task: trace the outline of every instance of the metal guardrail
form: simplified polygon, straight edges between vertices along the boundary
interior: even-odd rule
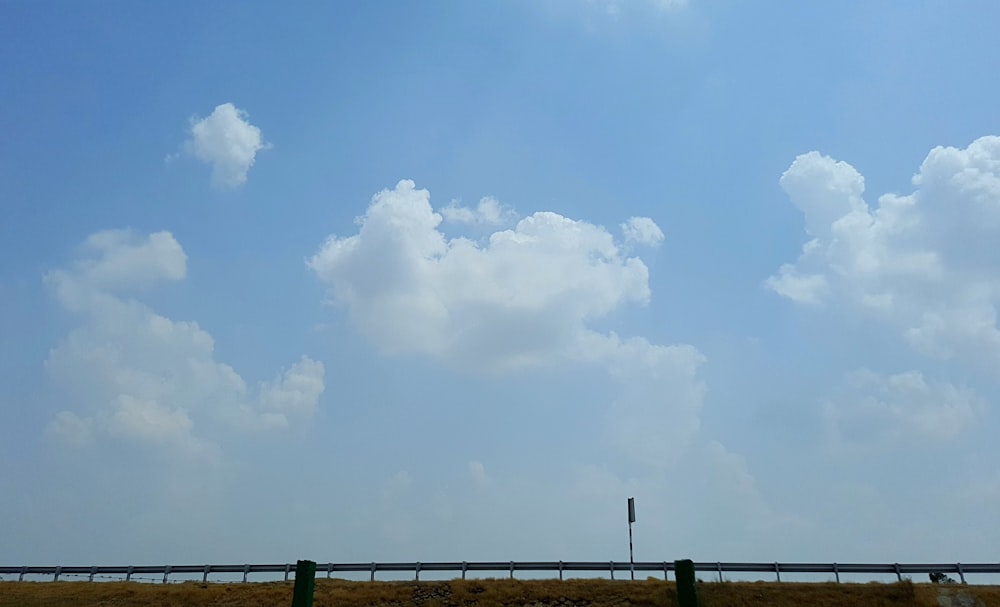
[[[463,580],[468,572],[507,572],[512,580],[516,571],[537,572],[558,572],[559,580],[563,579],[564,572],[585,571],[607,571],[614,580],[616,571],[655,572],[663,574],[665,581],[674,569],[674,562],[635,562],[607,561],[499,562],[445,562],[333,563],[317,564],[317,575],[325,571],[328,579],[333,573],[356,572],[368,572],[373,582],[377,572],[413,572],[415,580],[419,581],[421,572],[459,571]],[[980,563],[972,564],[950,563],[934,564],[808,563],[694,562],[695,571],[717,573],[721,582],[725,573],[773,573],[780,583],[782,573],[831,573],[839,583],[841,574],[894,574],[900,582],[905,574],[954,573],[965,583],[966,574],[1000,574],[1000,563]],[[229,573],[243,574],[243,583],[251,573],[283,573],[286,582],[295,569],[295,564],[244,564],[239,565],[121,566],[42,566],[0,567],[0,574],[18,575],[18,581],[23,581],[25,575],[51,576],[54,582],[64,575],[87,576],[91,582],[95,576],[119,575],[129,582],[137,575],[161,575],[164,584],[172,574],[202,574],[202,581],[207,582],[210,574]]]

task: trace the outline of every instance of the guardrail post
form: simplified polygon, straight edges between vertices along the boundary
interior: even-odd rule
[[[960,580],[962,584],[966,584],[966,580],[965,579],[964,574],[961,563],[957,563],[957,571],[960,577]]]
[[[129,565],[126,574],[126,582],[131,581],[131,580],[133,573],[134,566]]]
[[[245,564],[243,571],[243,583],[247,583],[250,566],[249,564]]]
[[[563,579],[563,561],[560,560],[558,566],[559,578],[561,582]]]
[[[466,578],[467,562],[463,560],[462,564],[461,575],[461,579],[465,580]]]
[[[94,578],[94,576],[96,572],[97,567],[96,566],[92,566],[90,570],[89,575],[88,581],[92,582]]]
[[[421,564],[422,563],[418,562],[415,565],[415,581],[419,581],[419,576]]]
[[[54,577],[53,581],[58,581],[58,579],[61,573],[62,567],[58,565],[55,569],[54,573]]]
[[[509,578],[513,580],[514,574],[514,562],[510,560],[509,567]]]
[[[687,559],[675,561],[675,573],[677,589],[677,594],[679,607],[701,607],[700,601],[697,590],[695,571],[695,567],[693,561]]]
[[[285,564],[284,573],[284,581],[287,582],[288,580],[290,570],[291,566],[289,562]]]
[[[669,581],[668,569],[668,565],[666,561],[664,561],[663,564],[664,581]]]
[[[18,581],[23,581],[24,575],[26,574],[27,570],[27,566],[22,566],[19,576]]]
[[[168,582],[168,576],[171,570],[171,566],[167,565],[169,566],[165,566],[164,571],[163,579],[162,583],[165,584]]]
[[[774,562],[774,569],[776,574],[777,582],[781,583],[780,570],[778,562]]]
[[[202,582],[207,584],[207,579],[211,569],[211,565],[207,564],[206,564],[203,569],[203,578]]]
[[[717,562],[717,570],[719,578],[719,583],[723,582],[723,573],[721,565],[721,562]]]
[[[377,567],[375,562],[370,563],[370,581],[373,582],[375,581],[375,575]]]
[[[297,560],[292,607],[312,607],[313,603],[315,583],[316,563],[308,560]]]
[[[902,582],[902,578],[899,563],[894,563],[894,569],[897,576],[897,580],[898,582]]]
[[[328,564],[327,562],[327,576],[326,574],[327,579],[330,579],[331,577],[333,567],[333,563],[329,562]]]
[[[835,574],[835,578],[837,583],[840,583],[839,567],[837,563],[833,563],[833,570]]]
[[[615,580],[614,573],[615,569],[614,568],[614,561],[610,561],[609,563],[610,575],[611,580]]]

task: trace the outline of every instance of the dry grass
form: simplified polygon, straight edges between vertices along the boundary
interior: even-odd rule
[[[315,607],[675,607],[676,603],[675,584],[656,580],[637,582],[599,580],[576,580],[561,582],[554,580],[477,580],[441,582],[357,582],[317,579],[315,595]],[[258,583],[188,583],[166,585],[133,583],[45,582],[0,582],[0,607],[28,607],[62,605],[77,607],[273,607],[290,605],[293,589],[292,582]],[[1000,587],[980,586],[944,586],[918,584],[748,583],[701,583],[700,592],[705,607],[786,607],[799,606],[822,607],[930,607],[967,606],[1000,607]]]

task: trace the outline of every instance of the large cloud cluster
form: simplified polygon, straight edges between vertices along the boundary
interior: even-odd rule
[[[785,265],[766,283],[780,295],[805,304],[845,303],[897,325],[905,341],[922,353],[944,359],[955,357],[985,362],[994,368],[1000,365],[1000,333],[996,321],[996,307],[1000,299],[1000,183],[1000,137],[982,137],[965,149],[938,147],[931,151],[913,180],[917,190],[907,195],[884,194],[873,209],[862,197],[865,179],[850,165],[813,152],[798,157],[780,180],[792,201],[804,214],[810,239],[797,263]]]
[[[462,237],[448,238],[439,228],[445,218],[469,224],[474,217],[495,217],[498,204],[489,199],[474,211],[449,206],[440,214],[432,208],[428,192],[406,180],[374,196],[354,235],[329,237],[307,264],[329,287],[332,300],[346,307],[357,328],[384,352],[398,354],[424,354],[476,373],[495,374],[567,362],[603,367],[622,387],[610,424],[614,440],[643,461],[665,462],[697,428],[703,388],[695,374],[704,357],[692,346],[660,346],[641,338],[621,339],[615,334],[595,332],[593,324],[626,304],[645,304],[650,298],[647,267],[640,258],[628,254],[628,245],[658,245],[664,235],[650,218],[632,218],[622,225],[624,243],[602,227],[549,212],[538,212],[520,219],[513,228],[494,232],[481,242]]]
[[[840,308],[878,320],[895,329],[904,343],[930,360],[950,361],[992,379],[1000,365],[1000,330],[997,325],[997,306],[1000,301],[1000,195],[1000,136],[980,137],[966,148],[938,147],[930,151],[913,180],[914,191],[906,195],[884,194],[873,208],[864,198],[864,177],[852,166],[812,151],[797,158],[779,180],[782,187],[803,214],[809,239],[796,263],[786,264],[765,283],[780,295],[803,305]],[[868,397],[846,397],[842,410],[831,416],[842,421],[856,418],[864,412],[869,420],[893,420],[920,434],[949,438],[976,419],[978,397],[968,389],[943,382],[927,382],[922,372],[912,371],[882,376],[866,371],[847,376],[843,390],[852,393],[865,386]]]

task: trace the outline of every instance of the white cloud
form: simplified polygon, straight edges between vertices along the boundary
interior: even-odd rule
[[[445,221],[478,226],[487,226],[492,227],[506,225],[517,219],[517,215],[512,208],[503,205],[493,197],[486,197],[481,199],[475,209],[460,206],[454,201],[439,211]]]
[[[920,371],[910,371],[886,376],[864,369],[847,374],[837,395],[824,405],[824,414],[836,438],[847,443],[870,445],[911,437],[943,440],[954,439],[967,427],[975,422],[984,403],[975,391],[946,382],[929,382]]]
[[[119,293],[145,290],[160,282],[181,280],[186,276],[186,255],[171,233],[163,231],[145,236],[131,230],[105,230],[90,235],[80,248],[80,255],[69,270],[54,270],[46,275],[46,282],[55,288],[57,297],[63,305],[72,310],[81,310],[92,304],[92,299],[108,293]]]
[[[348,237],[331,236],[307,263],[329,287],[333,300],[345,306],[356,326],[384,352],[431,355],[457,367],[492,374],[568,362],[602,367],[621,388],[609,421],[610,439],[631,456],[652,464],[669,464],[696,430],[704,388],[695,375],[704,357],[692,346],[658,346],[640,338],[625,339],[592,331],[588,325],[627,303],[645,304],[649,299],[648,270],[640,258],[627,256],[625,247],[602,227],[547,212],[537,212],[520,220],[514,228],[493,233],[482,246],[465,238],[448,239],[438,228],[443,218],[431,209],[429,193],[406,180],[375,195],[365,215],[359,219],[360,232]],[[654,241],[659,229],[642,220],[632,222],[641,238]]]
[[[784,264],[780,267],[778,276],[769,277],[764,284],[779,294],[800,304],[818,304],[826,297],[829,288],[826,277],[821,274],[801,275],[793,264]]]
[[[235,188],[245,183],[249,169],[253,166],[258,152],[269,148],[270,144],[264,142],[260,129],[247,121],[248,116],[246,112],[237,108],[231,103],[226,103],[216,107],[208,117],[191,121],[190,138],[186,143],[186,151],[212,167],[212,184],[219,188]]]
[[[139,301],[119,297],[113,290],[150,285],[156,280],[175,280],[184,276],[186,255],[170,234],[163,231],[145,238],[132,233],[109,231],[90,236],[84,250],[97,256],[75,261],[68,270],[53,270],[45,279],[65,308],[81,315],[81,324],[50,352],[45,364],[48,374],[71,398],[71,408],[57,414],[48,428],[52,435],[77,444],[99,437],[125,439],[202,456],[214,450],[208,439],[199,437],[198,426],[204,426],[204,435],[217,425],[247,428],[263,428],[287,425],[289,417],[307,415],[314,411],[323,388],[323,364],[304,357],[273,382],[262,384],[255,395],[231,366],[215,361],[213,337],[193,322],[175,321],[158,314]]]
[[[653,220],[647,217],[632,217],[620,226],[627,242],[632,242],[643,245],[652,246],[658,246],[664,239],[664,234]]]
[[[588,321],[601,318],[625,302],[646,303],[649,297],[647,268],[640,259],[626,256],[610,234],[600,227],[543,211],[521,219],[515,228],[493,233],[483,247],[465,238],[448,239],[437,229],[443,218],[430,207],[429,193],[404,180],[395,189],[378,192],[360,223],[360,233],[346,237],[331,236],[307,263],[330,288],[334,300],[346,306],[358,327],[384,351],[394,353],[425,353],[484,370],[500,371],[543,364],[575,347],[577,338]]]
[[[807,233],[812,237],[796,263],[783,265],[765,284],[783,296],[800,303],[824,303],[842,305],[895,326],[908,344],[926,355],[944,359],[957,358],[995,370],[1000,364],[1000,333],[996,321],[996,307],[1000,299],[1000,199],[1000,137],[982,137],[964,149],[941,147],[931,150],[913,181],[916,190],[907,195],[883,194],[874,209],[863,199],[864,179],[852,166],[813,152],[798,157],[780,179],[781,186],[804,215]]]

